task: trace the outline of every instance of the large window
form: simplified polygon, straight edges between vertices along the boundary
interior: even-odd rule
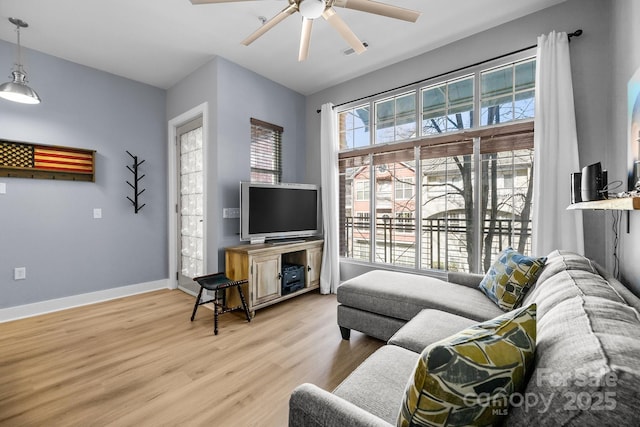
[[[251,168],[251,181],[254,182],[274,184],[280,183],[282,174],[281,157],[281,145],[283,129],[282,127],[251,118],[251,156],[250,160]]]
[[[470,76],[426,87],[421,90],[422,96],[422,129],[423,135],[430,135],[459,130],[473,128],[474,98],[474,77]]]
[[[376,142],[381,143],[405,140],[416,136],[416,96],[415,92],[411,92],[382,100],[375,103],[375,114]]]
[[[340,132],[339,136],[340,146],[340,150],[351,149],[370,145],[369,106],[365,105],[342,111],[338,115],[338,120]]]
[[[530,253],[532,184],[535,60],[528,58],[441,81],[416,86],[414,90],[378,99],[338,112],[341,139],[354,142],[342,145],[340,160],[341,257],[412,268],[478,272],[486,271],[497,254],[509,245],[523,253]],[[373,135],[368,131],[371,120],[375,130]],[[348,117],[352,117],[357,125],[349,125]]]
[[[534,117],[535,60],[532,59],[485,71],[481,73],[481,125],[486,126]]]

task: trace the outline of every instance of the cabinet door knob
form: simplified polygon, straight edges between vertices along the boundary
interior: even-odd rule
[[[308,264],[307,271],[311,271],[311,266],[309,265]]]

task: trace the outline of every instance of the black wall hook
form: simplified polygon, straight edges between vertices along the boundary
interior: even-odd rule
[[[143,189],[140,191],[138,191],[138,184],[141,179],[145,177],[145,174],[138,176],[139,172],[138,170],[139,166],[145,162],[145,160],[138,161],[138,157],[132,154],[128,151],[125,152],[132,157],[133,161],[132,167],[128,165],[126,166],[129,171],[133,173],[134,177],[134,183],[127,181],[126,182],[133,190],[134,194],[134,198],[132,199],[128,196],[125,197],[133,204],[136,215],[146,204],[139,205],[139,196],[147,189]]]

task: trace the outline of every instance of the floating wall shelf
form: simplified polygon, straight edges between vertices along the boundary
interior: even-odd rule
[[[64,180],[95,182],[95,151],[85,149],[44,145],[0,139],[0,177],[7,177]]]
[[[569,205],[566,209],[570,210],[612,210],[625,210],[629,211],[634,210],[640,210],[640,197],[628,197],[624,198],[619,198],[602,200],[585,202],[581,202]]]

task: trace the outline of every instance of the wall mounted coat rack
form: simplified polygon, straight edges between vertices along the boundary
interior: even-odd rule
[[[133,173],[133,184],[127,180],[126,183],[133,189],[134,195],[133,193],[134,198],[133,199],[128,196],[127,195],[127,199],[133,204],[136,215],[146,204],[139,205],[139,196],[147,189],[138,190],[139,186],[138,185],[140,180],[144,178],[145,174],[139,176],[139,166],[146,161],[144,160],[139,161],[137,156],[133,155],[128,151],[125,152],[132,157],[133,161],[133,166],[126,166],[129,171]]]

